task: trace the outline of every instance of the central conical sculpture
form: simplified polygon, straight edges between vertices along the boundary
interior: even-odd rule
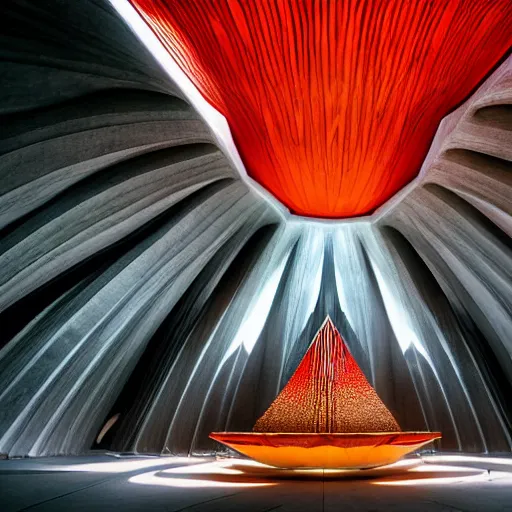
[[[287,384],[265,413],[256,423],[253,430],[257,432],[335,433],[374,432],[398,432],[401,428],[373,389],[350,353],[342,338],[329,317],[327,317],[297,369]]]
[[[329,317],[327,317],[294,374],[267,410],[257,421],[252,432],[211,432],[210,437],[262,463],[284,468],[369,468],[393,463],[408,453],[441,436],[440,432],[401,432],[398,423],[369,383],[349,351],[343,339]]]

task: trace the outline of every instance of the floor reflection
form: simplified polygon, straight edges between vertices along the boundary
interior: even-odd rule
[[[108,456],[104,455],[11,460],[0,461],[0,511],[5,512],[18,512],[27,508],[55,512],[79,512],[123,510],[135,510],[216,512],[227,511],[260,512],[274,510],[293,512],[337,512],[341,510],[445,512],[449,510],[470,510],[474,512],[503,512],[512,509],[512,458],[500,454],[500,458],[451,455],[445,461],[427,456],[410,458],[389,466],[368,470],[291,470],[279,469],[239,458],[173,457]]]
[[[275,486],[286,480],[327,480],[348,481],[365,479],[376,485],[392,486],[409,485],[440,485],[489,480],[512,484],[512,473],[489,471],[480,468],[434,464],[425,464],[420,458],[403,460],[391,465],[367,470],[298,470],[274,468],[250,460],[228,459],[146,472],[132,476],[129,481],[136,484],[178,487],[258,487]]]

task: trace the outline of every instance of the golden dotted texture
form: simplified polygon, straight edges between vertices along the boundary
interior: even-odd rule
[[[327,318],[291,379],[261,418],[256,423],[253,430],[256,432],[331,433],[400,432],[400,428],[393,416],[380,399],[358,366],[331,320]]]

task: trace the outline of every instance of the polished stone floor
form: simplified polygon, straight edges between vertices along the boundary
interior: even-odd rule
[[[223,459],[124,457],[95,455],[84,457],[62,457],[0,461],[0,512],[28,510],[40,511],[132,511],[141,510],[171,512],[198,512],[233,511],[250,512],[380,511],[414,512],[449,511],[477,512],[512,511],[512,458],[445,456],[410,459],[385,468],[360,472],[278,470],[240,459]]]

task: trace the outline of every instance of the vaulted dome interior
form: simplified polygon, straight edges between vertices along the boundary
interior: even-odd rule
[[[168,510],[229,510],[319,509],[345,505],[371,510],[373,496],[400,503],[400,485],[410,485],[409,499],[432,511],[440,503],[455,509],[495,510],[512,501],[512,48],[512,3],[507,0],[364,1],[122,0],[15,0],[0,7],[0,459],[0,477],[11,490],[0,495],[4,509],[95,510],[166,505]],[[433,442],[396,466],[365,470],[374,480],[351,480],[362,465],[343,466],[345,472],[311,472],[301,451],[302,470],[278,469],[241,458],[209,434],[258,434],[264,446],[278,447],[273,434],[318,434],[305,449],[330,436],[385,434],[389,446],[408,436],[432,434]],[[345,410],[355,411],[357,432],[343,431]],[[420,479],[432,486],[432,501],[415,493]],[[104,472],[128,474],[126,480],[105,480]],[[362,385],[347,385],[349,369]],[[320,338],[328,318],[330,338]]]

